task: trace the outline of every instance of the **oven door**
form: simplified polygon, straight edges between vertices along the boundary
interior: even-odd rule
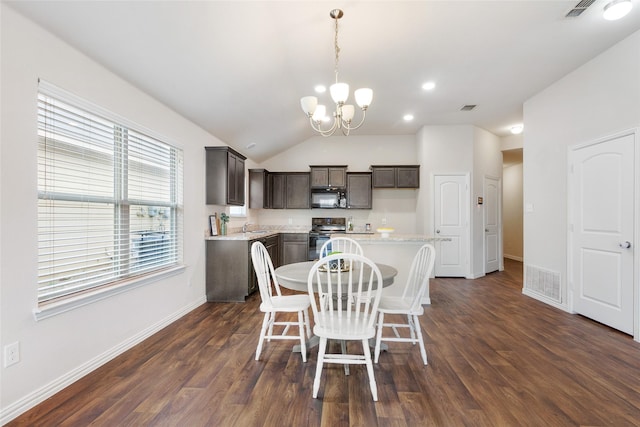
[[[311,261],[318,260],[320,256],[320,250],[326,241],[330,239],[330,234],[324,234],[316,232],[309,232],[309,253],[308,260]]]

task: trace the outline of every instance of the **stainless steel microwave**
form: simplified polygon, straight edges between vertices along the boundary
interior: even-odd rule
[[[338,190],[330,189],[320,189],[316,190],[312,190],[311,195],[311,208],[326,208],[330,209],[335,208],[346,207],[341,205],[341,199],[345,199],[343,193]],[[343,204],[347,201],[345,200],[342,204]]]

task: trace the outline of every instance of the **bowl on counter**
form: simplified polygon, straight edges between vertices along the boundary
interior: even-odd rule
[[[388,238],[390,235],[391,232],[392,234],[395,230],[393,228],[385,227],[380,227],[382,228],[377,228],[376,232],[380,233],[382,238]]]

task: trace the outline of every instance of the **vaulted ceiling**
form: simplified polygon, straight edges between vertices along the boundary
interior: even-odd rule
[[[95,60],[252,159],[259,162],[315,135],[300,107],[299,97],[312,94],[315,84],[331,85],[334,75],[334,23],[328,12],[337,7],[345,12],[339,24],[340,78],[354,88],[371,87],[375,95],[364,126],[355,132],[362,135],[414,134],[424,125],[473,124],[500,136],[507,134],[511,126],[522,121],[522,102],[640,28],[640,0],[636,0],[632,13],[619,21],[605,21],[601,13],[608,0],[595,0],[579,17],[565,17],[580,0],[442,1],[4,1]],[[420,86],[428,80],[436,83],[436,89],[425,92]],[[467,104],[478,105],[471,111],[460,111]],[[412,122],[403,121],[404,114],[414,115]]]

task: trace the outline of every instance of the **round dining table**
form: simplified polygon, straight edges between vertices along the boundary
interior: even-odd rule
[[[293,290],[303,292],[308,292],[308,276],[312,266],[314,265],[316,261],[308,261],[284,265],[274,269],[279,283],[283,287]],[[398,272],[394,267],[384,264],[376,263],[381,273],[383,281],[383,288],[393,284],[394,279]],[[367,278],[369,277],[368,271],[365,271],[364,277]],[[347,272],[342,273],[346,279]],[[366,265],[364,269],[370,269]]]

